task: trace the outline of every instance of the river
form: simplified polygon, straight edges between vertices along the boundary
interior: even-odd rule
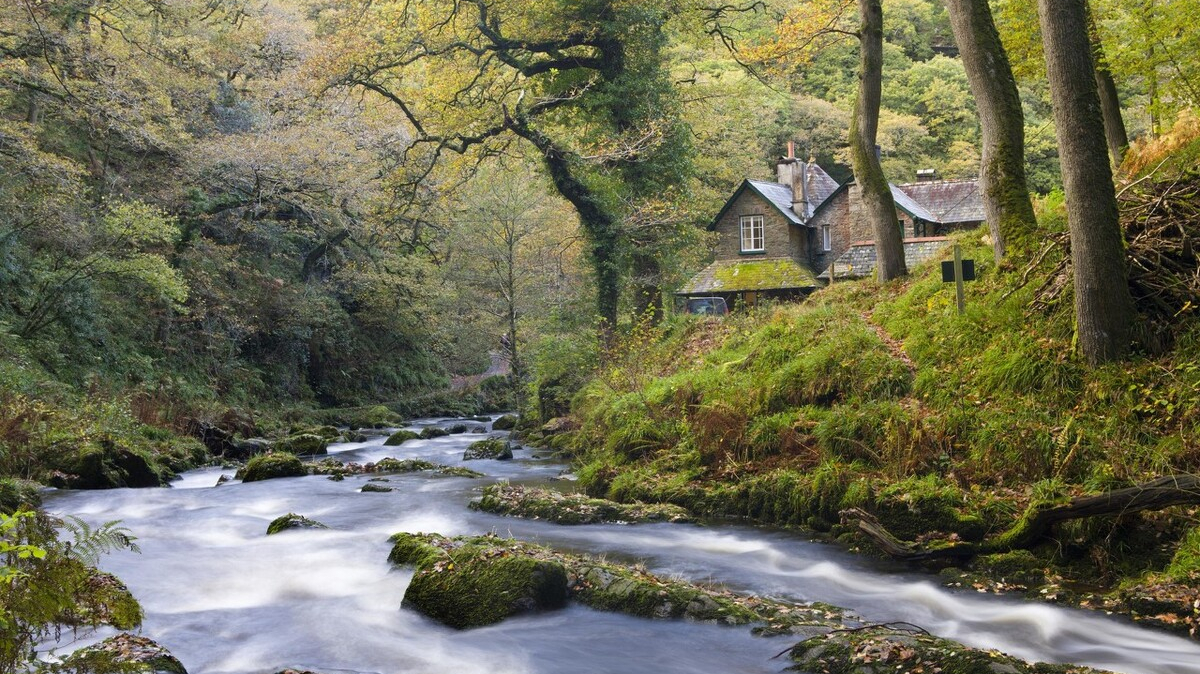
[[[388,476],[391,493],[360,493],[369,476],[351,476],[340,482],[317,476],[215,485],[225,469],[208,468],[187,472],[168,489],[53,492],[46,499],[50,512],[77,515],[94,524],[118,519],[138,537],[139,554],[123,551],[106,556],[101,566],[124,580],[146,609],[142,633],[168,647],[193,674],[269,674],[285,667],[337,673],[573,674],[762,673],[782,671],[789,663],[772,657],[795,641],[795,637],[753,637],[747,628],[639,619],[575,606],[561,611],[515,618],[494,626],[459,633],[399,607],[411,573],[387,564],[388,535],[401,531],[457,535],[489,532],[624,561],[640,561],[657,574],[723,584],[732,590],[844,606],[868,621],[906,621],[976,647],[994,648],[1026,659],[1084,664],[1131,674],[1200,673],[1200,644],[1146,629],[1103,614],[941,588],[933,577],[897,571],[788,532],[731,524],[701,526],[675,524],[563,526],[473,512],[466,506],[483,485],[498,479],[541,484],[562,473],[564,465],[536,457],[536,450],[520,449],[514,461],[460,461],[465,446],[484,436],[469,433],[384,447],[382,438],[329,446],[331,457],[363,463],[391,456],[467,466],[488,474],[483,480],[422,473]],[[264,530],[273,518],[292,511],[328,524],[333,530],[294,530],[267,537]],[[58,646],[64,652],[106,636],[104,631],[86,640]],[[449,420],[424,420],[414,426],[448,425]]]

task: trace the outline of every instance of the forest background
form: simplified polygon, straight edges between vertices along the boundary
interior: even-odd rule
[[[595,363],[597,314],[631,325],[709,255],[708,221],[742,178],[770,178],[774,157],[790,139],[840,180],[849,178],[846,135],[857,81],[857,42],[832,32],[800,60],[781,53],[804,25],[807,6],[849,3],[762,2],[720,7],[688,2],[604,3],[467,3],[198,0],[17,0],[0,7],[0,409],[3,473],[29,476],[51,456],[139,427],[142,441],[160,442],[154,427],[178,432],[233,413],[283,425],[316,409],[385,403],[414,413],[455,376],[483,373],[493,352],[506,350],[519,374],[544,379],[564,363]],[[893,182],[909,182],[922,167],[948,179],[978,174],[980,125],[943,5],[933,0],[887,0],[881,137],[884,170]],[[1200,2],[1093,1],[1106,61],[1119,86],[1130,136],[1161,133],[1196,97],[1195,33],[1186,29]],[[505,29],[571,37],[586,19],[617,30],[640,25],[617,48],[626,67],[593,90],[565,62],[514,71],[493,40],[484,57],[449,40],[455,22],[485,8],[505,18]],[[1030,188],[1053,201],[1060,179],[1035,15],[1027,3],[1002,0],[993,9],[1021,80]],[[612,215],[601,240],[547,163],[548,149],[535,134],[557,138],[587,194]],[[522,135],[513,117],[527,92],[548,112]],[[614,111],[613,100],[633,92],[650,97],[654,109]],[[616,288],[606,304],[594,305],[597,286]],[[487,135],[498,118],[509,133]],[[519,48],[538,54],[532,37]]]

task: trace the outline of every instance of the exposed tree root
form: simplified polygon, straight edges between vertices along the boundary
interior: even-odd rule
[[[1054,525],[1066,521],[1100,516],[1129,514],[1149,510],[1161,510],[1172,506],[1200,504],[1200,476],[1185,474],[1165,477],[1130,487],[1100,494],[1075,498],[1064,504],[1043,503],[1031,506],[1015,524],[1002,534],[978,543],[952,542],[923,546],[896,538],[873,515],[857,507],[842,511],[843,523],[856,522],[858,530],[890,557],[908,561],[963,560],[979,555],[1030,548],[1037,544]]]

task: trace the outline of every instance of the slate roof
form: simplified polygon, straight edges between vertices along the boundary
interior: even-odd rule
[[[693,277],[675,294],[682,295],[698,295],[718,293],[781,289],[802,289],[815,288],[820,285],[812,271],[790,258],[777,258],[763,259],[759,258],[752,260],[722,260],[714,262]]]
[[[919,218],[931,222],[941,222],[927,209],[898,187],[889,183],[890,191],[896,206],[907,213],[914,218]]]
[[[756,191],[767,200],[793,223],[799,225],[804,223],[792,208],[792,187],[778,183],[746,179],[745,183]],[[730,204],[736,199],[736,193],[734,198],[730,200]],[[720,220],[720,214],[717,219]]]
[[[852,243],[848,249],[833,262],[832,268],[836,270],[836,279],[862,278],[873,274],[876,264],[876,251],[873,241],[861,241]],[[920,264],[935,258],[949,245],[950,240],[946,237],[925,237],[904,240],[905,264],[910,271]],[[829,278],[829,268],[821,274],[821,278]]]
[[[839,188],[838,183],[814,162],[808,165],[808,194],[809,200],[806,217],[800,217],[793,209],[793,200],[795,196],[791,185],[750,179],[745,180],[713,220],[714,225],[720,220],[745,189],[752,189],[763,197],[792,223],[798,225],[804,225],[815,213]]]
[[[984,221],[985,217],[981,191],[978,180],[954,180],[952,181],[941,181],[910,183],[893,188],[893,196],[899,191],[922,205],[933,217],[927,219],[937,223],[948,224]]]

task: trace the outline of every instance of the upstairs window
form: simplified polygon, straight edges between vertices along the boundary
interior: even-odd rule
[[[822,236],[822,251],[831,251],[832,247],[831,229],[829,224],[825,224],[821,226]]]
[[[764,220],[762,215],[752,215],[740,217],[741,252],[761,252],[765,251],[764,233]]]

